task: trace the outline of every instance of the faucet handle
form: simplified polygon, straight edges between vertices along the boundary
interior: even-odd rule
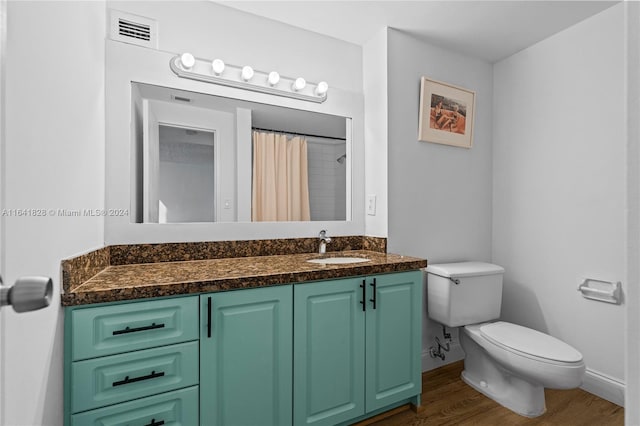
[[[326,232],[328,232],[324,229],[320,231],[318,237],[319,238],[323,239],[326,238]]]

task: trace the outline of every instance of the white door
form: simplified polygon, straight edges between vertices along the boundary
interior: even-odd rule
[[[7,8],[7,0],[0,0],[0,213],[4,207],[4,163],[5,141],[5,67]],[[4,414],[5,389],[3,377],[5,377],[4,364],[4,338],[5,334],[4,329],[4,313],[0,309],[0,426],[5,425]],[[5,275],[4,261],[5,257],[5,240],[4,227],[5,222],[4,217],[0,214],[0,278]]]
[[[143,222],[159,223],[159,195],[161,191],[159,186],[160,154],[160,126],[164,126],[188,129],[198,129],[215,135],[214,152],[212,160],[214,161],[213,196],[215,200],[214,211],[214,221],[231,222],[236,220],[236,180],[236,150],[234,134],[234,125],[235,119],[232,113],[202,108],[179,105],[174,103],[143,99],[142,104],[143,121],[142,125],[143,133],[143,192],[142,196],[143,204]]]

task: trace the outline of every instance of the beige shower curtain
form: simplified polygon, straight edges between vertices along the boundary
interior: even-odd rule
[[[252,221],[310,221],[310,215],[307,162],[307,141],[301,137],[294,137],[290,139],[284,134],[253,131],[253,174],[252,197]]]

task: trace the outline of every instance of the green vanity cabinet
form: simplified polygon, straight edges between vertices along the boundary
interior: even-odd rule
[[[365,417],[399,403],[411,402],[418,403],[421,390],[421,367],[420,362],[421,342],[422,275],[420,271],[415,271],[295,285],[294,293],[294,425],[334,425]]]
[[[64,424],[74,426],[139,426],[158,425],[191,426],[288,426],[349,424],[408,402],[418,404],[421,391],[421,339],[422,275],[420,270],[340,279],[133,301],[69,307],[65,309]]]
[[[200,332],[200,424],[204,426],[255,426],[268,425],[279,426],[292,424],[292,321],[293,309],[291,284],[271,287],[205,294],[200,296],[201,327]]]

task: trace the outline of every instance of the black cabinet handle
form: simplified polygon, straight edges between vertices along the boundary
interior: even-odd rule
[[[212,330],[212,301],[211,297],[208,297],[207,306],[207,335],[208,338],[211,338]]]
[[[148,326],[138,327],[132,328],[128,326],[125,329],[113,331],[112,335],[118,335],[131,333],[148,330],[163,328],[165,327],[165,323],[157,324],[155,322]]]
[[[376,309],[377,290],[377,285],[375,277],[373,280],[373,283],[369,284],[373,287],[373,298],[369,300],[373,303],[373,309]]]
[[[363,312],[366,311],[366,280],[363,280],[361,286],[360,284],[360,288],[362,288],[362,300],[358,303],[362,304],[362,310]]]
[[[155,418],[154,418],[150,420],[152,421],[151,422],[143,426],[160,426],[165,424],[165,421],[163,420],[157,421],[156,423]]]
[[[156,373],[154,369],[149,375],[132,378],[128,376],[126,376],[123,380],[119,381],[113,382],[113,387],[124,385],[137,382],[156,378],[164,376],[165,374],[164,372],[160,372]]]

